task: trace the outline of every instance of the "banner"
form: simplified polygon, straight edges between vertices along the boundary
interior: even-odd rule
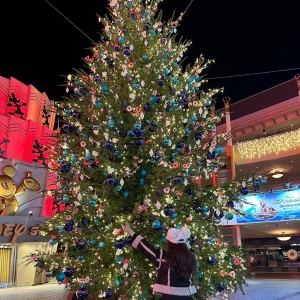
[[[249,195],[244,197],[247,203],[237,203],[235,208],[240,210],[247,215],[243,216],[240,215],[236,216],[236,223],[239,224],[251,223],[268,222],[279,221],[300,220],[300,188],[295,190],[287,191],[283,191],[266,194]]]

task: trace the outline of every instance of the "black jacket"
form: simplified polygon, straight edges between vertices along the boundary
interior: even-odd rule
[[[159,249],[155,248],[145,240],[142,236],[135,234],[133,237],[133,241],[132,246],[137,249],[147,258],[152,262],[157,269],[157,275],[156,282],[153,288],[154,293],[178,296],[189,296],[196,293],[196,289],[194,285],[192,285],[191,279],[181,276],[177,271],[170,267],[170,266],[166,259],[166,251]]]

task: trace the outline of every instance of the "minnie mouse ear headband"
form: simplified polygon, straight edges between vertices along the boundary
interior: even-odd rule
[[[168,230],[166,239],[172,243],[177,244],[182,243],[186,243],[191,234],[190,229],[187,227],[182,227],[181,229],[171,228]]]

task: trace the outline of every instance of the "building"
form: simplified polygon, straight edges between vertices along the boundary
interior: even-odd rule
[[[231,221],[223,220],[225,238],[233,238],[236,244],[248,247],[250,255],[250,264],[256,271],[273,272],[300,272],[300,162],[300,78],[297,77],[279,85],[231,105],[229,99],[225,99],[225,105],[226,121],[217,128],[218,132],[231,132],[231,137],[228,141],[227,151],[224,157],[226,164],[225,168],[215,175],[215,182],[221,184],[234,177],[247,176],[259,172],[267,177],[267,184],[251,186],[249,194],[243,196],[243,200],[236,207],[246,214],[245,216],[237,216]]]
[[[17,285],[29,285],[42,283],[46,281],[42,273],[38,273],[33,265],[26,266],[24,256],[38,249],[48,250],[49,246],[36,230],[35,226],[43,223],[52,214],[52,197],[45,192],[55,185],[55,174],[47,171],[46,166],[51,147],[51,136],[55,117],[54,102],[50,101],[45,93],[41,93],[32,85],[27,86],[13,78],[7,79],[0,76],[0,286]]]

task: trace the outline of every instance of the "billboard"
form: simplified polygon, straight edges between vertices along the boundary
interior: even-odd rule
[[[246,214],[245,216],[237,215],[236,218],[236,224],[254,223],[279,221],[300,220],[300,189],[295,189],[295,190],[272,192],[274,193],[263,194],[249,195],[244,197],[246,203],[237,203],[235,208],[241,211]]]

